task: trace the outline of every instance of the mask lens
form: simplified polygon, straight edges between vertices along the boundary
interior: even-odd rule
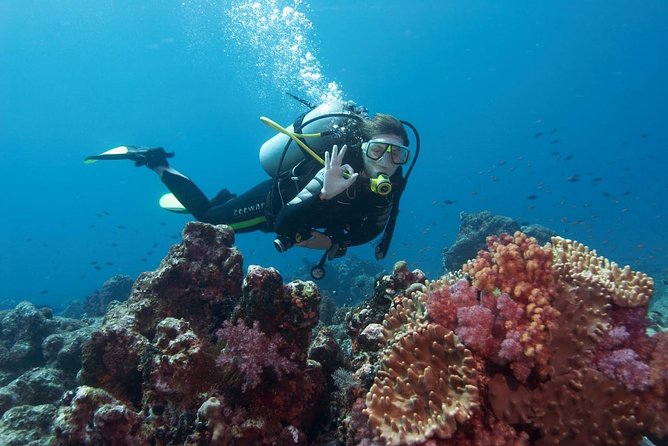
[[[366,155],[371,159],[378,160],[387,152],[389,152],[393,163],[398,165],[405,164],[409,157],[410,151],[405,147],[400,145],[385,143],[387,142],[369,141],[366,145]]]
[[[386,150],[387,144],[376,142],[369,142],[367,149],[367,156],[372,159],[377,160],[381,158],[384,154]]]
[[[409,151],[405,147],[397,146],[392,146],[392,151],[391,153],[392,157],[392,161],[396,164],[404,164],[408,161]]]

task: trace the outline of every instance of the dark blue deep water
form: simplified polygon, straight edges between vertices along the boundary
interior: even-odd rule
[[[664,0],[512,2],[456,0],[385,1],[110,0],[2,0],[0,6],[0,298],[58,305],[86,296],[114,274],[136,274],[155,268],[171,244],[177,243],[187,217],[160,211],[156,202],[165,189],[153,173],[124,161],[83,165],[83,157],[123,144],[161,145],[177,153],[172,164],[192,178],[211,196],[224,186],[238,193],[267,178],[258,161],[258,147],[274,133],[257,119],[264,114],[286,125],[304,109],[284,94],[287,90],[315,102],[332,81],[333,91],[368,107],[372,113],[387,112],[414,123],[422,136],[422,152],[405,195],[393,246],[384,266],[402,258],[436,278],[442,271],[441,250],[455,240],[461,211],[476,212],[484,210],[552,228],[565,237],[579,240],[612,260],[659,277],[665,274],[668,257],[667,216],[668,82],[668,6]],[[296,249],[279,256],[267,234],[242,234],[236,239],[247,264],[276,265],[288,279],[296,268],[319,257],[317,252]],[[350,249],[348,254],[371,260],[371,245]]]

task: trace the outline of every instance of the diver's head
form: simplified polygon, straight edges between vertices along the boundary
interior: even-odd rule
[[[409,142],[407,133],[401,121],[389,115],[383,114],[378,114],[361,125],[361,132],[363,140],[362,148],[364,163],[364,174],[371,178],[375,178],[382,173],[391,178],[399,166],[407,163],[410,153],[407,146]]]

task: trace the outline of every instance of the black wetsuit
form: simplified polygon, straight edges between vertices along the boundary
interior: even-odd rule
[[[324,172],[315,164],[304,170],[311,170],[311,175],[301,175],[297,178],[285,178],[278,182],[278,190],[272,193],[273,179],[266,180],[238,197],[225,191],[210,201],[190,179],[166,170],[162,173],[162,181],[183,205],[197,220],[214,224],[226,224],[232,226],[237,233],[258,230],[265,232],[275,232],[293,242],[305,237],[313,230],[320,230],[330,237],[341,248],[363,244],[372,240],[382,232],[389,219],[396,190],[385,197],[370,191],[369,182],[361,177],[348,189],[330,200],[321,200],[319,196]],[[345,162],[351,165],[356,172],[362,172],[363,164],[360,156],[346,156]],[[402,180],[400,168],[392,178],[393,184],[400,187]]]

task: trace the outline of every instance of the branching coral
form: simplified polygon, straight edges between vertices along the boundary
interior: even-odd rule
[[[476,259],[463,266],[464,271],[472,277],[474,287],[481,291],[486,291],[498,294],[505,294],[524,311],[524,317],[514,319],[510,318],[504,320],[504,329],[511,339],[522,345],[523,356],[516,358],[515,373],[519,380],[525,381],[531,368],[535,366],[539,375],[544,380],[549,373],[550,352],[548,346],[551,331],[559,314],[552,304],[556,294],[554,277],[552,269],[552,254],[550,250],[540,246],[535,239],[517,231],[512,237],[506,234],[496,237],[492,236],[487,239],[488,251],[480,251]]]

